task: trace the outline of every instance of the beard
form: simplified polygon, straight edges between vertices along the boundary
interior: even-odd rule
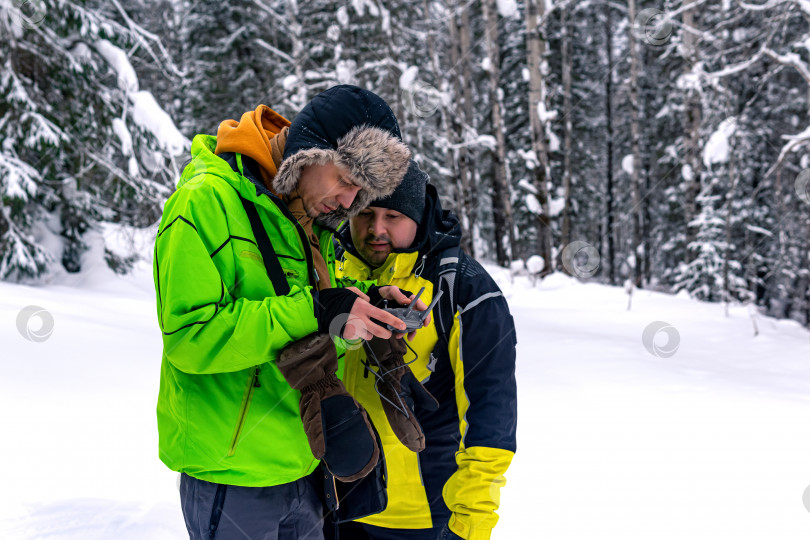
[[[388,256],[393,250],[392,243],[390,239],[384,236],[380,237],[367,237],[363,242],[363,249],[360,250],[368,263],[375,267],[378,267],[384,263]],[[388,249],[382,251],[376,250],[371,247],[370,243],[387,243]]]

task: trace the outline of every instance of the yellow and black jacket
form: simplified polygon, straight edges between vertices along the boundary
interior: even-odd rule
[[[506,300],[494,281],[477,262],[458,249],[459,258],[452,287],[454,304],[447,304],[453,316],[446,324],[446,335],[437,324],[444,298],[440,299],[429,326],[419,330],[410,345],[418,356],[410,366],[415,375],[438,400],[441,406],[435,413],[417,409],[415,413],[426,435],[426,449],[418,454],[404,447],[391,430],[374,387],[375,377],[368,374],[363,363],[365,352],[362,347],[347,351],[343,381],[347,388],[367,410],[380,435],[387,463],[389,504],[384,512],[359,520],[372,525],[395,529],[425,529],[449,524],[451,530],[465,539],[488,539],[496,523],[500,489],[505,483],[504,475],[515,452],[517,411],[515,372],[515,329]],[[422,298],[428,304],[437,292],[440,255],[460,242],[458,219],[451,212],[441,209],[435,187],[428,184],[426,213],[412,248],[390,254],[381,268],[373,269],[356,253],[346,226],[337,235],[345,251],[335,275],[360,280],[376,279],[379,285],[394,285],[414,293],[425,286]],[[414,353],[409,351],[405,358],[406,363],[414,359]]]

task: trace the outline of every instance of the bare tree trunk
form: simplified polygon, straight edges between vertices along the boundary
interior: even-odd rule
[[[476,120],[474,115],[472,91],[473,78],[470,64],[472,53],[470,21],[469,15],[472,3],[465,3],[461,11],[461,24],[459,30],[461,53],[460,64],[462,77],[460,83],[462,87],[463,105],[463,114],[462,143],[469,139],[468,134],[476,129]],[[474,166],[475,162],[472,158],[470,150],[465,144],[462,148],[462,159],[467,164],[470,175],[469,205],[470,255],[476,257],[476,251],[474,239],[479,236],[477,215],[477,205],[480,180],[480,176],[478,168]]]
[[[806,224],[807,228],[806,235],[803,237],[802,242],[803,253],[805,254],[805,260],[802,266],[804,270],[804,283],[803,290],[800,291],[804,300],[804,304],[805,326],[810,326],[810,245],[808,245],[808,239],[810,239],[810,216],[808,216]]]
[[[637,288],[642,286],[642,251],[646,251],[646,246],[642,245],[641,222],[641,209],[642,201],[640,180],[641,164],[639,115],[638,85],[639,63],[635,32],[633,25],[636,15],[636,7],[635,0],[628,0],[628,15],[629,19],[628,34],[631,63],[630,70],[630,98],[631,120],[631,138],[633,161],[633,168],[631,179],[633,207],[631,211],[632,231],[632,249],[634,256],[634,284]]]
[[[771,309],[771,303],[773,298],[781,305],[784,314],[785,299],[780,286],[784,275],[781,271],[785,263],[785,242],[783,237],[781,224],[778,220],[773,231],[778,252],[775,260],[770,265],[770,286],[766,285],[766,290],[771,291],[769,300],[767,305],[769,312]],[[778,159],[775,171],[774,190],[775,200],[776,216],[783,216],[785,211],[782,194],[782,181],[783,163]],[[783,318],[788,315],[778,315]]]
[[[789,278],[783,270],[784,269],[790,268],[788,261],[787,244],[789,240],[780,219],[776,223],[773,233],[777,243],[778,252],[777,259],[773,264],[772,269],[773,294],[782,307],[782,318],[787,318],[792,307],[792,298],[786,297],[783,291],[790,290],[790,285],[785,281]],[[776,216],[780,217],[786,215],[787,210],[784,203],[782,180],[783,164],[780,160],[775,172],[775,179],[774,192],[776,203]]]
[[[653,248],[653,243],[651,227],[652,223],[650,212],[652,201],[646,199],[642,206],[642,242],[644,247],[643,262],[643,270],[645,283],[649,284],[652,279],[652,270],[651,263]],[[650,178],[653,170],[651,153],[647,145],[647,150],[643,155],[642,162],[643,182],[645,198],[651,196],[650,183]],[[648,122],[642,123],[641,140],[646,141],[652,140],[653,136],[649,132]],[[642,66],[647,66],[650,59],[650,47],[643,47],[642,50],[641,62]],[[645,110],[649,110],[647,100],[649,96],[649,92],[641,92],[640,101],[643,105]]]
[[[700,97],[694,90],[686,89],[684,126],[685,132],[685,160],[691,170],[691,178],[686,178],[687,186],[685,192],[685,217],[687,246],[696,239],[697,228],[689,225],[694,219],[698,212],[696,205],[697,194],[700,192],[701,180],[700,143],[700,130],[702,119]],[[687,71],[691,71],[697,63],[699,58],[697,40],[697,36],[686,30],[683,34],[683,44],[687,57]],[[683,26],[694,29],[695,21],[695,7],[683,11]],[[691,262],[693,258],[692,253],[687,247],[685,254],[686,262]],[[683,5],[692,0],[683,0]]]
[[[455,201],[463,201],[463,186],[460,185],[457,167],[458,160],[454,156],[455,152],[452,148],[456,146],[457,140],[455,132],[451,129],[446,105],[440,101],[438,105],[438,111],[440,115],[440,123],[441,129],[450,147],[445,153],[445,162],[444,167],[448,170],[453,172],[452,184],[455,188]],[[442,72],[439,65],[439,60],[435,45],[433,34],[434,32],[429,15],[429,5],[427,0],[423,0],[423,5],[425,20],[425,27],[427,35],[427,46],[435,81],[441,87],[445,89],[448,85],[446,80],[447,74]],[[462,202],[459,213],[463,219],[464,211],[464,206]]]
[[[650,215],[650,207],[649,200],[642,205],[643,213],[642,235],[643,239],[644,253],[643,261],[644,265],[644,276],[645,282],[649,284],[652,278],[651,258],[652,244],[650,225],[652,223]],[[644,175],[644,194],[650,194],[650,172],[648,168],[645,168]]]
[[[286,15],[290,22],[287,32],[292,42],[292,57],[295,63],[294,68],[295,75],[299,83],[297,84],[298,92],[293,102],[300,111],[312,96],[307,96],[307,85],[302,83],[306,80],[304,75],[305,57],[306,53],[302,37],[302,27],[297,18],[298,11],[297,2],[291,0],[287,0],[286,5]]]
[[[526,0],[526,33],[527,61],[529,73],[529,111],[533,150],[540,163],[534,170],[534,183],[541,210],[537,218],[537,252],[544,259],[544,267],[540,273],[542,277],[553,271],[553,263],[551,259],[552,233],[550,226],[548,191],[547,185],[550,178],[550,170],[545,130],[546,118],[540,118],[538,107],[547,110],[544,66],[547,70],[544,58],[546,50],[546,42],[537,23],[544,24],[545,0]]]
[[[734,149],[732,145],[729,155],[729,178],[731,186],[726,196],[725,244],[723,266],[724,301],[726,302],[726,316],[728,316],[728,306],[732,299],[732,295],[733,291],[729,283],[729,273],[732,242],[732,219],[733,205],[736,187],[738,182],[735,159]]]
[[[489,62],[489,93],[491,108],[491,117],[496,139],[496,148],[493,153],[494,171],[492,187],[493,191],[493,205],[497,259],[500,265],[507,266],[511,260],[513,247],[515,246],[514,225],[511,202],[511,192],[507,177],[505,131],[499,96],[500,78],[500,58],[498,42],[497,14],[494,8],[494,0],[482,0],[481,5],[486,28],[485,39]]]
[[[571,46],[569,34],[568,9],[567,5],[562,8],[561,19],[562,74],[563,90],[564,137],[563,144],[563,177],[564,203],[562,215],[561,248],[558,253],[557,268],[562,268],[561,259],[563,248],[571,243],[571,224],[570,219],[571,203],[571,165],[572,143],[572,121],[571,116],[573,112],[572,105],[572,61],[570,48]]]
[[[602,258],[607,260],[608,280],[609,284],[616,284],[614,263],[615,257],[613,215],[613,205],[614,201],[613,190],[613,135],[612,112],[612,80],[613,68],[612,47],[613,41],[610,11],[610,4],[604,3],[604,28],[606,40],[607,74],[605,81],[606,137],[607,168],[606,197],[606,225],[607,256]]]
[[[457,22],[457,6],[458,0],[451,0],[447,7],[451,14],[447,19],[449,30],[453,86],[455,98],[454,99],[456,114],[452,115],[453,123],[452,129],[456,135],[453,140],[464,142],[466,115],[463,107],[458,106],[459,101],[462,97],[463,93],[462,87],[464,84],[462,80],[460,62],[466,62],[459,53],[462,47],[460,34]],[[472,207],[470,183],[470,165],[465,144],[459,144],[453,152],[454,161],[457,168],[457,185],[459,190],[457,202],[460,210],[459,215],[462,227],[462,247],[469,255],[474,256],[474,249],[472,223]]]

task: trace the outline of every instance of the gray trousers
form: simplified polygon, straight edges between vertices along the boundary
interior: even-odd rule
[[[196,479],[183,473],[181,477],[180,488],[181,505],[190,540],[323,540],[323,506],[310,478],[303,478],[291,483],[268,487],[247,487],[217,484]]]

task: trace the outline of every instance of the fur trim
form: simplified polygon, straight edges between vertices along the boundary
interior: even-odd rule
[[[288,195],[293,192],[297,188],[301,173],[304,168],[311,165],[325,165],[330,162],[337,162],[339,158],[338,154],[335,150],[327,149],[311,148],[309,149],[300,151],[283,161],[273,181],[273,188],[280,195]]]
[[[273,182],[273,187],[281,195],[290,194],[297,187],[302,169],[306,166],[316,164],[322,165],[332,161],[349,171],[352,180],[363,188],[358,193],[349,209],[339,208],[331,213],[319,216],[318,220],[331,228],[336,228],[339,223],[356,215],[372,201],[390,195],[403,179],[409,166],[410,152],[405,144],[385,130],[375,127],[357,126],[337,141],[337,150],[313,148],[302,150],[284,160]]]
[[[372,200],[390,195],[402,180],[409,166],[410,152],[404,143],[386,131],[379,128],[362,126],[354,128],[338,141],[337,151],[340,157],[340,164],[349,170],[353,180],[359,184],[370,195]]]

